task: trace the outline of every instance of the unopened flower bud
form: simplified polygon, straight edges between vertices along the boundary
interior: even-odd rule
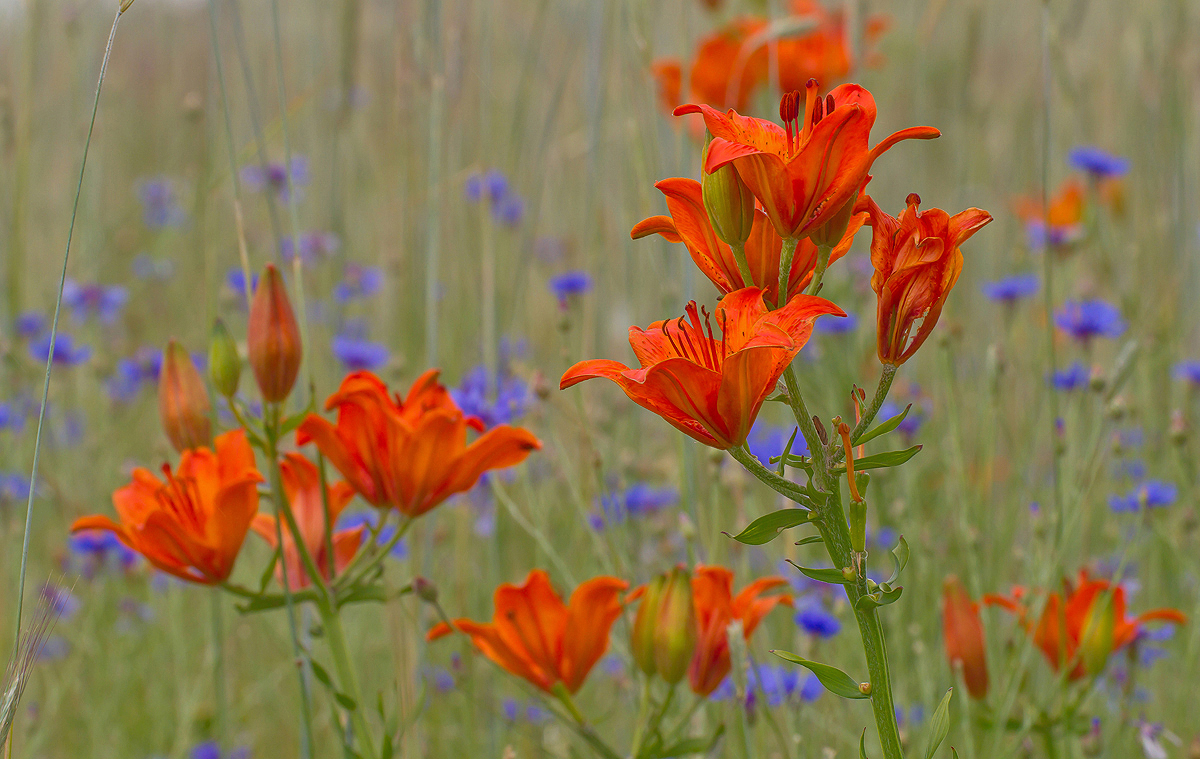
[[[120,0],[119,7],[120,12],[123,13],[133,4],[134,0]]]
[[[826,222],[816,229],[807,237],[820,248],[832,248],[838,245],[846,234],[850,221],[854,214],[854,209],[860,193],[856,193],[853,197],[848,200],[838,211],[830,216]]]
[[[173,446],[179,451],[202,447],[210,447],[212,443],[209,400],[204,382],[187,351],[172,339],[165,350],[160,372],[158,394],[160,416],[163,428]]]
[[[214,324],[211,334],[208,356],[208,366],[210,378],[213,386],[223,397],[232,398],[237,392],[241,371],[241,361],[236,342],[222,321],[218,318]]]
[[[281,275],[274,265],[268,264],[259,280],[250,305],[247,332],[248,358],[264,400],[271,403],[281,402],[289,395],[298,374],[302,356],[302,348],[299,330]]]
[[[424,577],[418,575],[412,582],[413,591],[418,598],[428,603],[436,603],[438,599],[438,593],[436,585],[431,581]]]
[[[755,215],[755,198],[738,174],[731,162],[709,174],[702,173],[701,184],[703,202],[713,228],[719,238],[727,244],[736,246],[744,244],[750,235]]]
[[[1084,616],[1079,641],[1079,652],[1080,660],[1087,674],[1093,676],[1100,674],[1104,669],[1114,646],[1115,612],[1113,592],[1109,590],[1102,590],[1094,598]]]
[[[667,584],[668,576],[664,574],[655,578],[646,586],[634,622],[631,639],[631,650],[635,663],[641,671],[648,675],[654,674],[656,670],[654,655],[654,630],[657,620],[656,610]]]
[[[697,642],[698,632],[690,574],[682,567],[677,567],[670,573],[667,583],[659,600],[654,640],[654,662],[659,675],[669,684],[678,683],[687,672]]]

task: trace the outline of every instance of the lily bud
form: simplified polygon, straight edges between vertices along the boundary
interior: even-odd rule
[[[989,684],[984,633],[978,606],[969,596],[961,582],[956,577],[947,577],[943,587],[943,633],[946,652],[951,667],[960,667],[969,695],[975,699],[983,699],[987,695]]]
[[[631,641],[631,649],[634,660],[639,669],[647,675],[653,675],[656,670],[654,651],[654,637],[657,620],[656,610],[667,584],[668,576],[664,574],[657,577],[646,586],[633,626]]]
[[[841,242],[847,231],[851,219],[854,215],[856,205],[862,190],[851,198],[836,212],[829,217],[827,221],[810,233],[809,239],[820,248],[833,248]],[[865,211],[865,207],[859,210]]]
[[[248,353],[249,362],[265,401],[275,403],[285,400],[294,385],[303,355],[299,329],[280,274],[273,264],[268,264],[259,280],[250,305],[247,333]]]
[[[659,675],[670,685],[680,681],[687,672],[697,643],[698,626],[693,601],[692,583],[689,573],[682,567],[676,567],[670,574],[662,594],[659,600],[654,642],[654,662]]]
[[[236,343],[222,320],[216,319],[211,334],[208,357],[209,373],[213,387],[224,397],[231,398],[237,393],[241,371],[241,361]]]
[[[165,350],[160,372],[158,395],[160,416],[163,428],[173,446],[179,451],[212,446],[209,399],[204,382],[187,351],[172,339]]]
[[[712,173],[702,173],[701,181],[702,197],[707,214],[715,232],[720,239],[731,246],[743,245],[750,236],[755,214],[755,197],[744,183],[732,164],[726,164]]]
[[[1113,593],[1105,588],[1097,593],[1084,616],[1079,641],[1079,650],[1080,662],[1088,675],[1093,676],[1100,674],[1106,666],[1109,656],[1113,650],[1116,620]]]

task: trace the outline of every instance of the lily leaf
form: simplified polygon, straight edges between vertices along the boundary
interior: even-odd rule
[[[878,591],[862,596],[855,605],[859,610],[874,608],[891,604],[899,599],[903,591],[903,587],[898,587],[894,589],[884,587],[887,583],[880,585]]]
[[[911,402],[901,413],[896,415],[868,430],[857,440],[852,440],[853,445],[861,445],[893,431],[902,423],[909,413],[912,407]]]
[[[832,666],[808,660],[795,654],[786,651],[772,650],[771,653],[787,661],[806,667],[814,674],[825,688],[836,695],[849,699],[865,699],[869,697],[859,689],[859,684],[844,672]]]
[[[851,581],[848,581],[840,569],[832,568],[808,568],[797,565],[794,561],[788,560],[788,562],[798,569],[801,573],[810,578],[817,581],[832,584],[846,584]]]
[[[905,463],[912,458],[923,448],[920,444],[907,449],[898,451],[893,451],[869,455],[854,461],[855,472],[872,469],[896,467]],[[834,471],[845,473],[845,466],[840,466]]]
[[[813,536],[808,536],[794,543],[794,545],[799,546],[823,542],[823,538],[819,535],[811,535]]]
[[[865,727],[860,738],[860,759],[868,759],[865,749],[865,738],[866,730]]]
[[[897,545],[892,549],[891,553],[893,561],[893,572],[889,580],[885,584],[889,585],[897,580],[900,574],[906,566],[910,557],[910,551],[908,545],[901,534]]]
[[[930,732],[929,743],[924,755],[926,759],[932,759],[940,745],[947,735],[949,730],[949,706],[954,688],[950,688],[945,695],[932,715],[930,722]]]
[[[745,545],[762,545],[772,540],[784,530],[804,524],[811,521],[811,512],[798,508],[785,508],[757,518],[740,533],[736,535],[731,535],[727,532],[722,533]]]

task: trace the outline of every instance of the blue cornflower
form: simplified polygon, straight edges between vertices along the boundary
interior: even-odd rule
[[[1105,178],[1122,176],[1128,172],[1130,165],[1130,159],[1109,153],[1095,146],[1077,146],[1068,153],[1068,162],[1072,167],[1085,172],[1096,178]]]
[[[21,431],[24,427],[26,418],[25,410],[19,402],[5,402],[0,404],[0,430],[8,429],[17,432]]]
[[[1069,301],[1053,317],[1056,326],[1077,340],[1087,341],[1095,337],[1117,338],[1125,331],[1126,326],[1118,309],[1111,304],[1099,300]]]
[[[1053,371],[1049,379],[1052,387],[1061,391],[1070,392],[1088,387],[1090,381],[1091,373],[1085,365],[1077,361],[1065,369]]]
[[[429,667],[425,674],[426,680],[430,682],[439,693],[446,693],[454,690],[456,686],[456,682],[452,673],[447,669],[440,667]]]
[[[921,427],[925,419],[924,414],[914,405],[896,429],[907,438],[913,437]],[[898,415],[904,411],[904,407],[891,400],[886,400],[881,406],[875,418],[875,424],[881,423]]]
[[[1037,293],[1040,286],[1038,277],[1033,273],[1014,275],[983,284],[981,290],[988,298],[1010,304]]]
[[[1163,507],[1173,504],[1178,494],[1178,488],[1172,483],[1153,480],[1149,480],[1141,483],[1125,496],[1113,495],[1109,497],[1110,508],[1115,512],[1139,512],[1143,504],[1148,507]]]
[[[821,638],[829,638],[838,634],[841,629],[841,622],[836,616],[824,608],[822,604],[814,599],[811,599],[802,603],[794,618],[796,624],[809,634]]]
[[[69,655],[71,648],[70,644],[64,637],[57,635],[50,635],[42,643],[37,653],[37,659],[41,661],[57,661],[65,658]]]
[[[244,298],[246,288],[245,281],[245,273],[240,267],[231,268],[226,274],[225,285],[237,295]],[[250,288],[251,294],[257,288],[258,280],[258,273],[251,273]]]
[[[47,582],[42,587],[40,593],[42,599],[53,612],[61,619],[68,620],[76,614],[82,605],[79,599],[67,588]]]
[[[222,753],[219,743],[215,741],[206,741],[194,746],[190,754],[190,759],[250,759],[250,751],[248,747],[239,747],[232,749],[226,753]]]
[[[76,345],[72,337],[68,334],[59,332],[55,340],[53,361],[64,366],[73,366],[85,362],[91,355],[90,347],[83,345]],[[51,336],[48,332],[41,338],[32,341],[29,346],[29,354],[35,361],[44,362],[50,357],[51,346]]]
[[[302,263],[309,265],[315,264],[320,258],[329,256],[338,251],[341,244],[340,238],[333,233],[318,231],[308,231],[299,235],[298,246],[293,244],[293,240],[290,236],[280,240],[280,253],[284,261],[291,262],[294,256],[294,248],[298,247]]]
[[[106,389],[111,399],[117,402],[128,402],[134,399],[143,387],[156,384],[161,369],[162,361],[162,351],[153,348],[145,347],[140,349],[131,357],[118,359],[113,375],[106,381]]]
[[[524,216],[525,204],[522,198],[514,194],[509,194],[492,202],[491,211],[494,220],[504,226],[515,227],[519,225]]]
[[[827,334],[845,334],[853,332],[857,329],[859,322],[857,316],[848,312],[844,318],[826,319],[818,319],[814,324],[816,331]]]
[[[84,530],[70,535],[67,546],[69,554],[75,561],[71,561],[71,568],[75,569],[88,578],[93,577],[98,571],[108,568],[126,570],[133,568],[139,562],[139,554],[126,546],[111,532],[104,530]]]
[[[877,548],[888,552],[898,544],[899,534],[896,530],[890,527],[882,526],[877,529],[874,538],[874,543]]]
[[[309,184],[309,163],[305,157],[297,155],[292,157],[290,168],[282,163],[269,163],[264,166],[252,165],[244,167],[241,172],[242,181],[250,188],[257,191],[269,190],[275,193],[280,201],[287,203],[290,197],[288,188],[289,178],[293,190]]]
[[[796,428],[789,429],[779,426],[759,424],[753,427],[747,438],[746,444],[752,454],[765,466],[769,468],[777,466],[778,462],[774,464],[770,463],[771,458],[777,458],[781,456],[786,448],[789,439]],[[804,437],[797,432],[791,448],[791,455],[798,456],[807,456],[809,452]]]
[[[568,307],[570,299],[583,295],[591,291],[593,287],[593,279],[587,272],[579,270],[573,270],[551,277],[548,284],[551,292],[557,297],[560,307],[564,309]]]
[[[1048,232],[1043,221],[1039,220],[1031,220],[1026,222],[1026,228],[1027,244],[1030,249],[1037,250],[1044,248],[1048,244],[1052,247],[1060,247],[1071,243],[1079,239],[1083,233],[1083,225],[1076,224],[1052,225]]]
[[[476,172],[472,172],[467,178],[464,184],[464,194],[466,199],[471,202],[477,202],[481,201],[484,193],[484,184],[482,175]]]
[[[375,295],[383,286],[383,272],[379,268],[350,263],[345,266],[343,280],[334,286],[333,297],[338,302],[344,304],[356,298],[363,298]]]
[[[29,479],[22,473],[0,473],[0,502],[19,502],[26,501],[29,496]]]
[[[1189,360],[1177,364],[1174,369],[1174,376],[1191,384],[1196,386],[1200,386],[1200,361],[1194,360]]]
[[[137,192],[143,207],[143,221],[148,228],[157,229],[182,225],[187,221],[187,214],[178,202],[177,195],[173,182],[164,175],[141,180],[138,185]]]
[[[17,334],[21,337],[28,339],[41,335],[46,327],[46,319],[40,312],[32,311],[27,311],[17,315],[15,326]]]
[[[614,491],[601,496],[599,500],[599,511],[590,516],[589,520],[594,529],[600,530],[607,524],[620,524],[628,518],[649,516],[678,502],[678,492],[670,487],[655,488],[643,483],[636,483],[622,491]]]
[[[333,337],[331,346],[333,354],[343,365],[348,370],[374,370],[387,364],[390,358],[390,353],[387,347],[381,344],[362,339],[346,334],[340,334]]]
[[[349,529],[364,525],[373,530],[378,523],[379,517],[373,513],[358,512],[350,514],[344,514],[338,521],[338,529]],[[387,524],[380,531],[376,541],[376,545],[385,545],[395,536],[397,528],[395,524]],[[405,559],[408,555],[408,547],[406,539],[401,538],[389,552],[392,557],[398,559]]]
[[[478,366],[466,373],[458,387],[450,389],[450,395],[465,415],[478,417],[487,429],[499,424],[510,423],[525,413],[533,398],[527,383],[520,378],[506,373],[503,368],[497,382],[489,383],[486,367]],[[494,386],[495,401],[488,398],[489,385]]]
[[[482,186],[491,201],[496,202],[504,198],[510,194],[510,187],[509,182],[505,175],[498,169],[492,168],[481,178]]]
[[[105,286],[98,284],[81,284],[69,279],[64,282],[62,300],[72,311],[74,319],[79,322],[83,322],[90,316],[95,316],[102,324],[112,324],[119,318],[121,310],[128,300],[128,291],[119,285]]]

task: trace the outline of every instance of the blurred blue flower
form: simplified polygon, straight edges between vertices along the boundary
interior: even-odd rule
[[[147,253],[143,252],[136,255],[132,262],[132,270],[135,277],[140,280],[165,281],[171,279],[174,273],[174,263],[169,259],[158,259]]]
[[[874,543],[877,548],[885,551],[889,551],[897,545],[899,540],[899,534],[895,529],[885,526],[879,527],[874,535]]]
[[[505,175],[499,169],[491,168],[482,178],[482,185],[488,196],[494,202],[502,199],[510,194],[510,187],[509,182]]]
[[[182,225],[187,221],[187,214],[179,204],[173,182],[164,175],[141,180],[138,184],[137,193],[143,207],[143,221],[148,228],[157,229]]]
[[[550,716],[540,705],[532,700],[523,704],[515,699],[508,697],[503,700],[501,706],[503,718],[508,722],[512,723],[523,721],[533,724],[539,724],[548,720]]]
[[[449,670],[441,667],[428,667],[425,673],[425,679],[433,685],[434,689],[440,693],[446,693],[455,689],[456,683],[454,676]]]
[[[846,334],[855,331],[858,327],[859,321],[857,316],[848,312],[844,318],[824,319],[818,319],[814,324],[816,331],[821,333],[830,334]]]
[[[510,194],[492,202],[491,212],[494,220],[503,225],[510,227],[515,227],[519,225],[524,215],[525,205],[523,199],[516,195]]]
[[[476,172],[472,172],[467,178],[464,184],[464,195],[467,200],[471,202],[478,202],[483,199],[484,189],[484,185],[483,176]]]
[[[42,585],[40,592],[41,598],[54,613],[62,620],[69,620],[80,610],[81,603],[76,595],[72,593],[70,589],[48,582]]]
[[[575,270],[556,275],[549,279],[549,289],[558,299],[560,307],[566,309],[571,298],[581,296],[591,291],[593,287],[593,279],[589,273],[579,270]]]
[[[162,362],[162,351],[148,347],[142,347],[131,357],[118,359],[114,372],[106,381],[106,391],[112,400],[119,403],[131,402],[145,386],[154,386],[157,382]]]
[[[766,697],[767,706],[774,707],[798,700],[813,701],[820,697],[824,690],[815,676],[793,666],[760,664],[751,667],[747,673],[747,690],[745,708],[753,709],[761,695]],[[725,701],[734,699],[736,691],[732,676],[728,676],[710,695],[709,699],[715,701]]]
[[[1065,369],[1053,371],[1049,379],[1052,387],[1059,391],[1070,392],[1088,387],[1091,374],[1090,370],[1080,362],[1076,361]]]
[[[0,503],[7,502],[14,503],[27,501],[29,494],[29,480],[27,474],[15,473],[0,473]]]
[[[90,347],[83,345],[76,345],[72,337],[68,334],[59,332],[57,335],[54,346],[53,362],[67,366],[74,366],[87,361],[91,354]],[[29,345],[29,355],[38,362],[45,362],[50,355],[51,347],[51,333],[46,333],[43,337],[33,340]]]
[[[379,292],[383,285],[383,273],[381,269],[352,263],[348,263],[345,267],[343,273],[343,280],[334,286],[333,297],[338,302],[344,304],[356,298],[363,298],[371,296]]]
[[[337,529],[348,529],[363,525],[367,526],[369,530],[375,528],[380,518],[375,512],[356,512],[348,514],[344,514],[338,519]],[[381,529],[376,540],[376,545],[383,546],[390,542],[395,535],[397,528],[395,524],[389,523]],[[402,538],[389,550],[389,555],[397,559],[405,559],[408,555],[408,547],[406,538]]]
[[[1030,273],[1009,276],[992,282],[984,283],[981,288],[984,295],[991,299],[1011,304],[1019,300],[1033,295],[1038,292],[1040,285],[1037,275]]]
[[[86,321],[90,316],[95,316],[103,324],[113,324],[119,317],[122,309],[128,300],[128,291],[120,285],[106,286],[98,284],[81,284],[69,279],[63,283],[62,303],[72,309],[73,318],[78,322]]]
[[[777,458],[782,455],[792,434],[796,431],[795,439],[792,444],[791,455],[798,456],[805,456],[809,454],[807,443],[804,438],[795,427],[789,429],[781,426],[762,424],[758,424],[752,428],[747,438],[746,444],[751,453],[766,467],[773,468],[777,466],[778,462],[774,464],[770,463],[771,458]]]
[[[1083,233],[1083,226],[1078,224],[1058,225],[1050,226],[1048,234],[1044,222],[1037,220],[1026,221],[1026,234],[1028,247],[1033,250],[1039,250],[1047,246],[1056,247],[1067,245],[1079,239]]]
[[[387,364],[390,358],[390,353],[387,347],[381,344],[362,339],[346,334],[341,334],[333,336],[331,346],[333,354],[348,371],[365,370],[375,370]]]
[[[668,486],[657,488],[640,482],[635,483],[624,490],[606,493],[599,498],[599,510],[588,518],[593,527],[598,530],[609,524],[619,524],[632,517],[644,517],[658,512],[673,505],[678,501],[679,495],[675,489]]]
[[[341,242],[339,237],[333,233],[320,231],[309,231],[300,234],[298,246],[294,245],[292,237],[286,237],[280,241],[280,250],[282,259],[290,263],[294,256],[294,248],[298,247],[301,261],[306,265],[312,265],[318,262],[321,258],[330,256],[340,249]]]
[[[502,368],[500,376],[491,383],[486,367],[480,365],[467,372],[458,387],[449,389],[450,395],[465,415],[478,417],[487,429],[499,424],[508,424],[522,416],[532,401],[532,394],[527,383],[520,378],[509,374]],[[489,400],[488,394],[491,387],[495,392],[495,400]]]
[[[49,635],[42,643],[37,653],[37,659],[44,662],[57,661],[65,658],[69,655],[71,648],[70,644],[64,637],[57,635]]]
[[[1117,338],[1125,331],[1126,326],[1118,309],[1111,304],[1098,300],[1068,301],[1054,316],[1055,325],[1061,330],[1068,333],[1076,340],[1087,341],[1095,337]]]
[[[841,629],[841,622],[836,616],[830,612],[816,599],[808,598],[800,602],[798,610],[794,618],[796,624],[809,634],[821,638],[830,638],[837,635]]]
[[[248,747],[237,747],[226,753],[222,753],[219,743],[215,741],[207,741],[194,746],[190,754],[190,759],[250,759],[251,754]]]
[[[226,275],[225,282],[226,286],[236,295],[244,299],[246,288],[244,271],[239,267],[234,267],[229,270]],[[258,280],[258,273],[251,273],[250,288],[251,294],[257,288]]]
[[[1074,168],[1085,172],[1097,178],[1117,177],[1126,174],[1130,167],[1130,159],[1112,154],[1094,146],[1077,146],[1068,153],[1068,162]]]
[[[1112,510],[1119,513],[1140,511],[1143,504],[1149,508],[1170,506],[1176,500],[1178,493],[1177,487],[1172,483],[1154,480],[1149,480],[1141,483],[1124,496],[1114,494],[1109,496],[1109,505]]]
[[[45,329],[47,320],[40,312],[32,311],[27,311],[17,315],[15,327],[17,333],[20,337],[28,339],[35,337],[41,334]]]
[[[26,411],[18,401],[0,403],[0,430],[11,430],[15,432],[20,432],[24,428],[26,417]]]
[[[257,191],[268,190],[274,192],[280,201],[288,202],[290,196],[288,191],[289,175],[292,188],[297,190],[309,183],[309,162],[304,156],[296,155],[291,159],[290,168],[282,163],[269,163],[264,166],[250,165],[243,168],[241,172],[241,179],[250,188]]]
[[[1189,360],[1177,364],[1174,368],[1174,376],[1178,379],[1183,380],[1195,386],[1200,386],[1200,361],[1194,360]]]
[[[907,438],[912,438],[918,431],[926,418],[915,404],[898,426],[897,430]],[[893,418],[904,411],[904,407],[891,400],[886,400],[881,406],[875,418],[876,425]]]

